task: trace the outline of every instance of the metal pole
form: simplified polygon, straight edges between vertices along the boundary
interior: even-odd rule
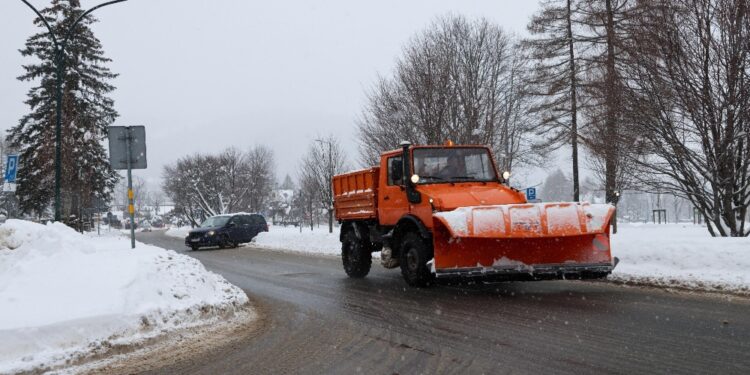
[[[53,43],[55,49],[54,62],[56,66],[56,107],[55,142],[55,222],[61,221],[61,124],[62,102],[62,88],[64,69],[64,51],[68,40],[76,27],[84,17],[99,8],[116,3],[127,1],[128,0],[116,0],[103,3],[96,6],[86,11],[77,18],[71,27],[66,33],[62,44],[58,44],[54,31],[47,21],[35,7],[25,0],[20,0],[34,11],[47,28]]]
[[[134,217],[134,195],[132,189],[132,180],[131,157],[131,148],[132,134],[131,127],[126,127],[127,131],[126,139],[127,157],[127,161],[128,197],[128,208],[130,219],[130,228],[131,244],[131,248],[135,249],[135,241],[134,228],[135,224]]]
[[[62,95],[62,87],[64,67],[63,66],[63,50],[58,48],[56,60],[57,69],[56,92],[56,115],[55,138],[55,221],[58,222],[61,220],[61,131]]]

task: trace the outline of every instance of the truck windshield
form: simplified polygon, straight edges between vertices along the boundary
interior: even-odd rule
[[[419,183],[433,183],[477,181],[481,182],[496,181],[497,177],[492,164],[488,150],[484,148],[469,148],[452,147],[448,148],[419,148],[413,151],[414,171],[420,178]]]
[[[214,216],[205,220],[200,226],[202,228],[206,228],[223,227],[228,221],[231,217],[229,216]]]

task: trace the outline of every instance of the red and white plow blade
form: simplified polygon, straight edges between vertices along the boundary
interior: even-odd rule
[[[531,276],[535,278],[560,277],[601,277],[612,271],[613,265],[609,242],[609,224],[615,208],[608,204],[570,203],[539,203],[465,207],[448,212],[438,212],[433,215],[434,233],[434,268],[438,276],[458,276],[509,275],[518,274]]]

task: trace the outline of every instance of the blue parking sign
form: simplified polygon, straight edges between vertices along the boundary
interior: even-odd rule
[[[526,189],[526,196],[527,200],[536,200],[536,188],[532,187]]]
[[[7,155],[5,170],[5,174],[4,178],[6,183],[15,183],[16,179],[18,164],[18,155]]]

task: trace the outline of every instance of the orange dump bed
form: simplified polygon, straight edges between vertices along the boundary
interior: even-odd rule
[[[376,167],[350,172],[345,174],[334,176],[332,182],[333,185],[335,216],[337,220],[352,220],[377,219],[377,187],[380,168]]]

